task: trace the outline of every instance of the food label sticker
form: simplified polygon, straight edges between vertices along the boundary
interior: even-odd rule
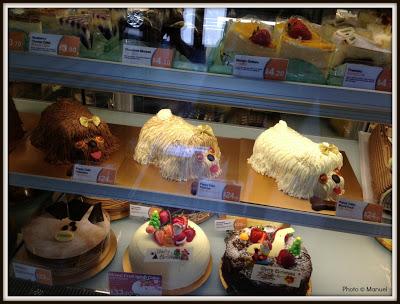
[[[299,288],[301,281],[301,272],[297,272],[292,270],[284,269],[284,268],[265,265],[258,264],[254,264],[253,271],[252,269],[251,279],[267,283],[270,283],[280,285],[286,285],[292,287]]]
[[[343,82],[343,86],[346,87],[359,88],[364,89],[375,90],[378,77],[383,69],[380,67],[376,67],[359,64],[347,64]]]
[[[72,179],[77,180],[88,182],[98,183],[105,184],[114,184],[116,177],[116,172],[115,168],[109,167],[94,166],[78,164],[74,164]]]
[[[9,49],[13,51],[24,51],[24,47],[25,43],[26,35],[24,32],[9,32],[8,36],[9,44]]]
[[[30,33],[29,36],[29,52],[46,54],[49,55],[49,54],[56,55],[58,54],[58,49],[59,43],[63,36],[61,35],[46,34],[36,33]]]
[[[58,50],[58,54],[64,56],[69,56],[78,57],[79,55],[80,42],[80,38],[75,36],[63,36],[59,44]]]
[[[137,217],[141,217],[148,218],[149,216],[149,211],[151,207],[136,205],[130,204],[130,216]]]
[[[227,183],[219,180],[215,180],[201,179],[201,180],[193,182],[191,186],[191,191],[192,195],[196,195],[200,197],[216,199],[220,199],[228,201],[240,201],[241,186],[236,184]]]
[[[151,66],[152,64],[152,59],[154,54],[157,49],[155,48],[142,46],[132,45],[128,43],[124,43],[123,47],[122,60],[123,63],[130,64],[142,65]]]
[[[376,90],[383,91],[391,92],[392,90],[392,69],[390,68],[384,68],[381,73],[380,73],[376,82]]]
[[[110,295],[113,296],[158,296],[162,295],[162,276],[158,275],[139,274],[135,273],[119,272],[109,272],[108,276]]]
[[[187,261],[191,259],[193,255],[193,248],[183,247],[159,247],[157,248],[148,248],[145,252],[144,262],[149,262],[153,263],[158,262],[174,262]]]
[[[51,270],[47,269],[33,266],[20,263],[16,262],[13,262],[13,266],[15,277],[21,279],[32,281],[42,284],[48,285],[52,285],[53,283]]]
[[[382,222],[383,206],[376,204],[372,204],[364,202],[357,202],[345,200],[341,199],[337,204],[336,211],[336,216],[341,217],[361,220],[375,222]]]
[[[263,57],[253,56],[239,55],[235,56],[234,64],[233,75],[241,77],[261,79],[276,80],[285,80],[288,63],[288,59],[283,59]]]

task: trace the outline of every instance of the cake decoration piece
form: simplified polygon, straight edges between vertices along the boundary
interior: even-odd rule
[[[55,236],[55,239],[60,242],[69,242],[73,240],[74,236],[73,232],[72,232],[68,230],[60,230],[62,231],[58,231]]]
[[[99,223],[104,221],[103,213],[102,208],[101,202],[95,204],[89,216],[88,220],[93,224]],[[74,224],[73,226],[75,226]]]
[[[271,44],[271,35],[267,29],[260,29],[258,26],[257,29],[253,31],[252,35],[250,38],[251,41],[256,44],[267,47]]]
[[[69,201],[68,200],[67,206],[68,204],[68,218],[73,221],[80,221],[82,218],[84,216],[91,206],[90,204],[81,201],[77,199],[73,199]]]
[[[288,32],[289,36],[295,39],[305,40],[309,40],[312,39],[312,34],[305,24],[301,19],[293,17],[289,19],[288,24]]]
[[[165,238],[165,232],[162,230],[156,230],[154,233],[154,238],[158,245],[163,246],[165,243],[164,236]]]
[[[101,162],[109,158],[112,152],[118,149],[118,139],[112,135],[107,124],[102,120],[96,118],[88,109],[77,101],[69,99],[63,99],[49,105],[41,114],[41,117],[37,127],[33,131],[30,137],[31,142],[33,146],[43,151],[46,161],[53,164],[71,164],[78,161],[85,162]],[[82,124],[81,121],[82,116],[89,119],[82,119]]]
[[[244,241],[248,241],[249,240],[249,236],[246,232],[242,232],[239,237],[240,237],[240,239]]]
[[[171,215],[169,211],[167,210],[162,210],[159,215],[160,220],[160,224],[163,225],[167,224],[166,223],[170,222],[171,218]]]
[[[340,197],[345,193],[344,186],[344,178],[340,174],[339,170],[335,169],[328,174],[321,174],[318,179],[318,181],[314,187],[313,191],[313,195],[310,199],[311,205],[313,210],[317,211],[324,210],[336,210],[336,205]]]
[[[325,173],[328,177],[335,173],[334,170],[339,169],[343,166],[343,159],[342,155],[334,145],[326,143],[319,144],[314,142],[287,126],[286,122],[282,120],[279,123],[263,132],[256,140],[253,149],[253,153],[248,160],[248,162],[256,172],[274,178],[277,183],[278,189],[291,196],[304,199],[308,199],[313,196],[315,187],[318,182],[318,178]]]
[[[253,243],[257,243],[263,236],[263,231],[258,227],[253,227],[251,230],[250,237],[250,241]]]
[[[302,240],[301,242],[301,237],[296,237],[296,238],[289,249],[289,252],[296,257],[298,257],[300,255],[301,251],[301,246]]]
[[[67,204],[63,202],[59,201],[47,207],[46,208],[45,210],[55,218],[61,220],[68,217],[68,215]]]
[[[159,214],[157,210],[154,210],[154,211],[150,219],[149,224],[149,225],[154,227],[157,231],[160,227],[160,218]]]
[[[277,257],[280,251],[286,247],[285,237],[289,234],[293,234],[295,232],[293,228],[289,227],[290,228],[281,229],[276,231],[273,242],[272,243],[272,249],[270,253],[270,256],[273,257]]]
[[[290,254],[290,251],[286,249],[282,249],[276,259],[278,264],[282,266],[284,268],[289,269],[287,268],[292,268],[296,263],[295,258],[291,252]]]
[[[186,181],[192,179],[217,177],[222,172],[219,163],[221,153],[218,146],[218,142],[211,128],[207,125],[193,126],[178,116],[174,116],[169,109],[162,109],[153,117],[145,123],[140,133],[138,143],[135,149],[134,158],[137,162],[143,165],[151,164],[159,167],[162,177],[168,179],[176,181]]]

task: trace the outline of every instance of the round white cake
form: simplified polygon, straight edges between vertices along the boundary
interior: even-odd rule
[[[281,120],[279,123],[260,134],[256,140],[253,149],[253,155],[247,160],[253,169],[260,174],[269,176],[277,180],[278,189],[291,196],[306,199],[312,197],[314,188],[318,181],[321,174],[329,175],[333,170],[342,168],[343,162],[343,158],[337,147],[331,144],[325,143],[316,143],[305,137],[287,126],[286,122]]]
[[[143,224],[134,234],[129,245],[129,257],[133,272],[145,274],[158,275],[162,275],[162,290],[174,290],[186,287],[192,284],[204,275],[208,267],[210,260],[210,246],[208,238],[200,227],[189,220],[188,225],[195,230],[196,234],[194,238],[191,242],[186,242],[183,246],[169,247],[165,248],[178,248],[181,250],[188,249],[191,254],[187,260],[162,261],[154,262],[148,259],[149,251],[163,247],[156,243],[152,235],[146,232],[147,223]]]

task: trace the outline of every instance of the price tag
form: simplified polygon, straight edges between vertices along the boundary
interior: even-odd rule
[[[298,272],[278,267],[269,266],[267,265],[255,264],[252,271],[251,278],[253,280],[262,281],[260,282],[270,283],[278,285],[285,285],[297,288],[300,286],[301,280],[301,272]]]
[[[121,272],[109,272],[108,276],[110,295],[113,296],[158,296],[162,295],[162,277],[158,275],[152,275],[131,273]]]
[[[380,67],[376,67],[358,64],[347,64],[343,82],[343,86],[346,87],[360,88],[363,89],[375,90],[378,77],[381,73],[383,69]]]
[[[125,43],[124,42],[123,49],[122,58],[122,62],[128,64],[133,64],[151,66],[154,53],[158,49],[149,47],[133,45]]]
[[[140,217],[149,218],[149,214],[151,207],[136,205],[130,204],[130,216],[136,217]]]
[[[167,68],[171,68],[172,64],[173,57],[174,53],[172,49],[164,48],[158,48],[154,53],[152,59],[152,65],[155,66],[163,67]]]
[[[361,220],[375,222],[381,222],[382,220],[383,206],[376,204],[372,204],[364,202],[354,202],[345,200],[341,200],[337,203],[336,212],[336,216],[341,217]]]
[[[391,92],[392,90],[392,69],[388,68],[384,68],[381,73],[380,73],[376,82],[376,90],[383,91]]]
[[[52,285],[53,284],[52,275],[51,271],[47,269],[24,264],[17,262],[13,262],[13,266],[15,277],[22,279],[36,282],[42,284],[48,285]]]
[[[222,219],[215,220],[215,230],[219,231],[234,230],[240,230],[246,227],[247,227],[247,219],[245,218],[228,219],[224,219],[220,218]]]
[[[80,42],[80,38],[75,36],[63,36],[59,44],[58,50],[58,54],[64,56],[69,56],[78,57],[79,55]]]
[[[241,186],[236,184],[228,183],[224,181],[219,180],[215,180],[201,179],[201,180],[193,182],[191,186],[191,191],[192,195],[196,195],[202,197],[216,199],[220,199],[228,201],[240,201]]]
[[[72,178],[75,180],[79,180],[87,182],[99,183],[104,184],[115,184],[116,172],[115,168],[109,167],[94,166],[78,164],[74,164]]]
[[[23,32],[9,32],[8,38],[9,40],[9,49],[13,51],[24,51],[24,47],[26,36],[27,35]]]
[[[275,80],[285,80],[288,63],[288,59],[282,59],[265,57],[251,56],[239,55],[235,55],[233,74],[236,76],[250,78],[262,79]]]
[[[29,52],[46,54],[57,55],[58,53],[58,49],[59,43],[63,36],[61,35],[46,34],[36,33],[30,33],[29,36]]]

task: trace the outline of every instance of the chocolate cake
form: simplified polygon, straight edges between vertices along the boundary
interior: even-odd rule
[[[302,296],[306,295],[309,288],[309,283],[312,271],[311,258],[307,251],[301,243],[301,239],[293,237],[294,228],[288,228],[280,229],[268,226],[266,227],[256,227],[246,228],[240,231],[230,232],[225,239],[226,245],[226,250],[222,259],[222,264],[221,268],[223,278],[228,286],[228,293],[233,295],[258,296]],[[297,278],[289,280],[284,279],[286,283],[275,281],[272,284],[271,281],[259,280],[252,279],[254,268],[257,263],[271,269],[276,269],[284,274],[287,272],[292,272],[297,273]]]
[[[79,161],[100,162],[107,160],[111,153],[118,149],[118,141],[116,137],[112,135],[107,124],[99,117],[92,114],[87,108],[74,100],[64,99],[54,103],[46,108],[42,113],[38,126],[34,129],[30,137],[32,145],[41,150],[45,153],[45,160],[51,163],[58,164],[67,164]]]

